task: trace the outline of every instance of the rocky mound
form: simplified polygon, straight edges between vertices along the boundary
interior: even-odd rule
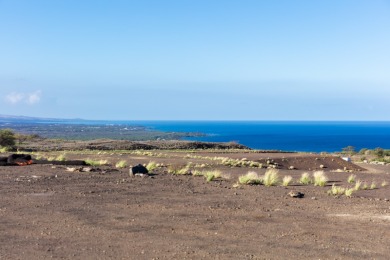
[[[227,143],[200,142],[192,141],[179,141],[175,140],[163,141],[138,141],[116,140],[103,139],[88,141],[71,141],[51,139],[41,139],[37,140],[34,140],[19,147],[20,150],[29,151],[55,151],[78,150],[155,150],[161,150],[180,149],[184,150],[201,149],[250,149],[243,145],[231,142]]]

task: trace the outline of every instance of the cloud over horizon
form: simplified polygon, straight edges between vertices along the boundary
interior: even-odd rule
[[[31,93],[13,92],[10,93],[6,95],[5,100],[9,103],[15,105],[15,104],[24,103],[31,105],[33,105],[38,103],[41,101],[41,97],[42,91],[40,90],[38,90]]]

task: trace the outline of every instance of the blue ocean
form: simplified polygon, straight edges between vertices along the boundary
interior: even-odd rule
[[[306,152],[330,152],[341,151],[343,147],[352,146],[358,151],[363,148],[374,149],[378,147],[386,149],[390,149],[390,121],[382,121],[378,122],[370,121],[359,122],[323,121],[103,121],[81,120],[76,119],[63,121],[59,120],[53,122],[49,120],[42,120],[41,123],[48,124],[72,124],[95,125],[104,125],[143,126],[151,130],[156,130],[168,132],[196,132],[204,134],[198,137],[187,138],[187,140],[191,140],[215,142],[236,142],[254,149],[267,150],[299,151]]]
[[[216,142],[227,142],[234,141],[254,149],[294,151],[315,152],[329,152],[340,151],[347,146],[354,146],[357,151],[363,148],[373,149],[377,147],[388,149],[390,148],[390,122],[308,122],[286,121],[282,122],[274,121],[136,121],[137,124],[146,126],[151,129],[164,131],[183,132],[200,132],[206,134],[205,136],[187,139],[192,140]]]

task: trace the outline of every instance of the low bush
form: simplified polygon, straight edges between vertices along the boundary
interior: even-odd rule
[[[16,138],[14,132],[10,129],[1,129],[0,132],[0,146],[5,147],[11,147],[15,145]]]

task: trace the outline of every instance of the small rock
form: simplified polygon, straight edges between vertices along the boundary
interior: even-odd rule
[[[302,193],[298,191],[291,191],[287,194],[291,197],[296,198],[302,198],[304,197],[304,193]]]

